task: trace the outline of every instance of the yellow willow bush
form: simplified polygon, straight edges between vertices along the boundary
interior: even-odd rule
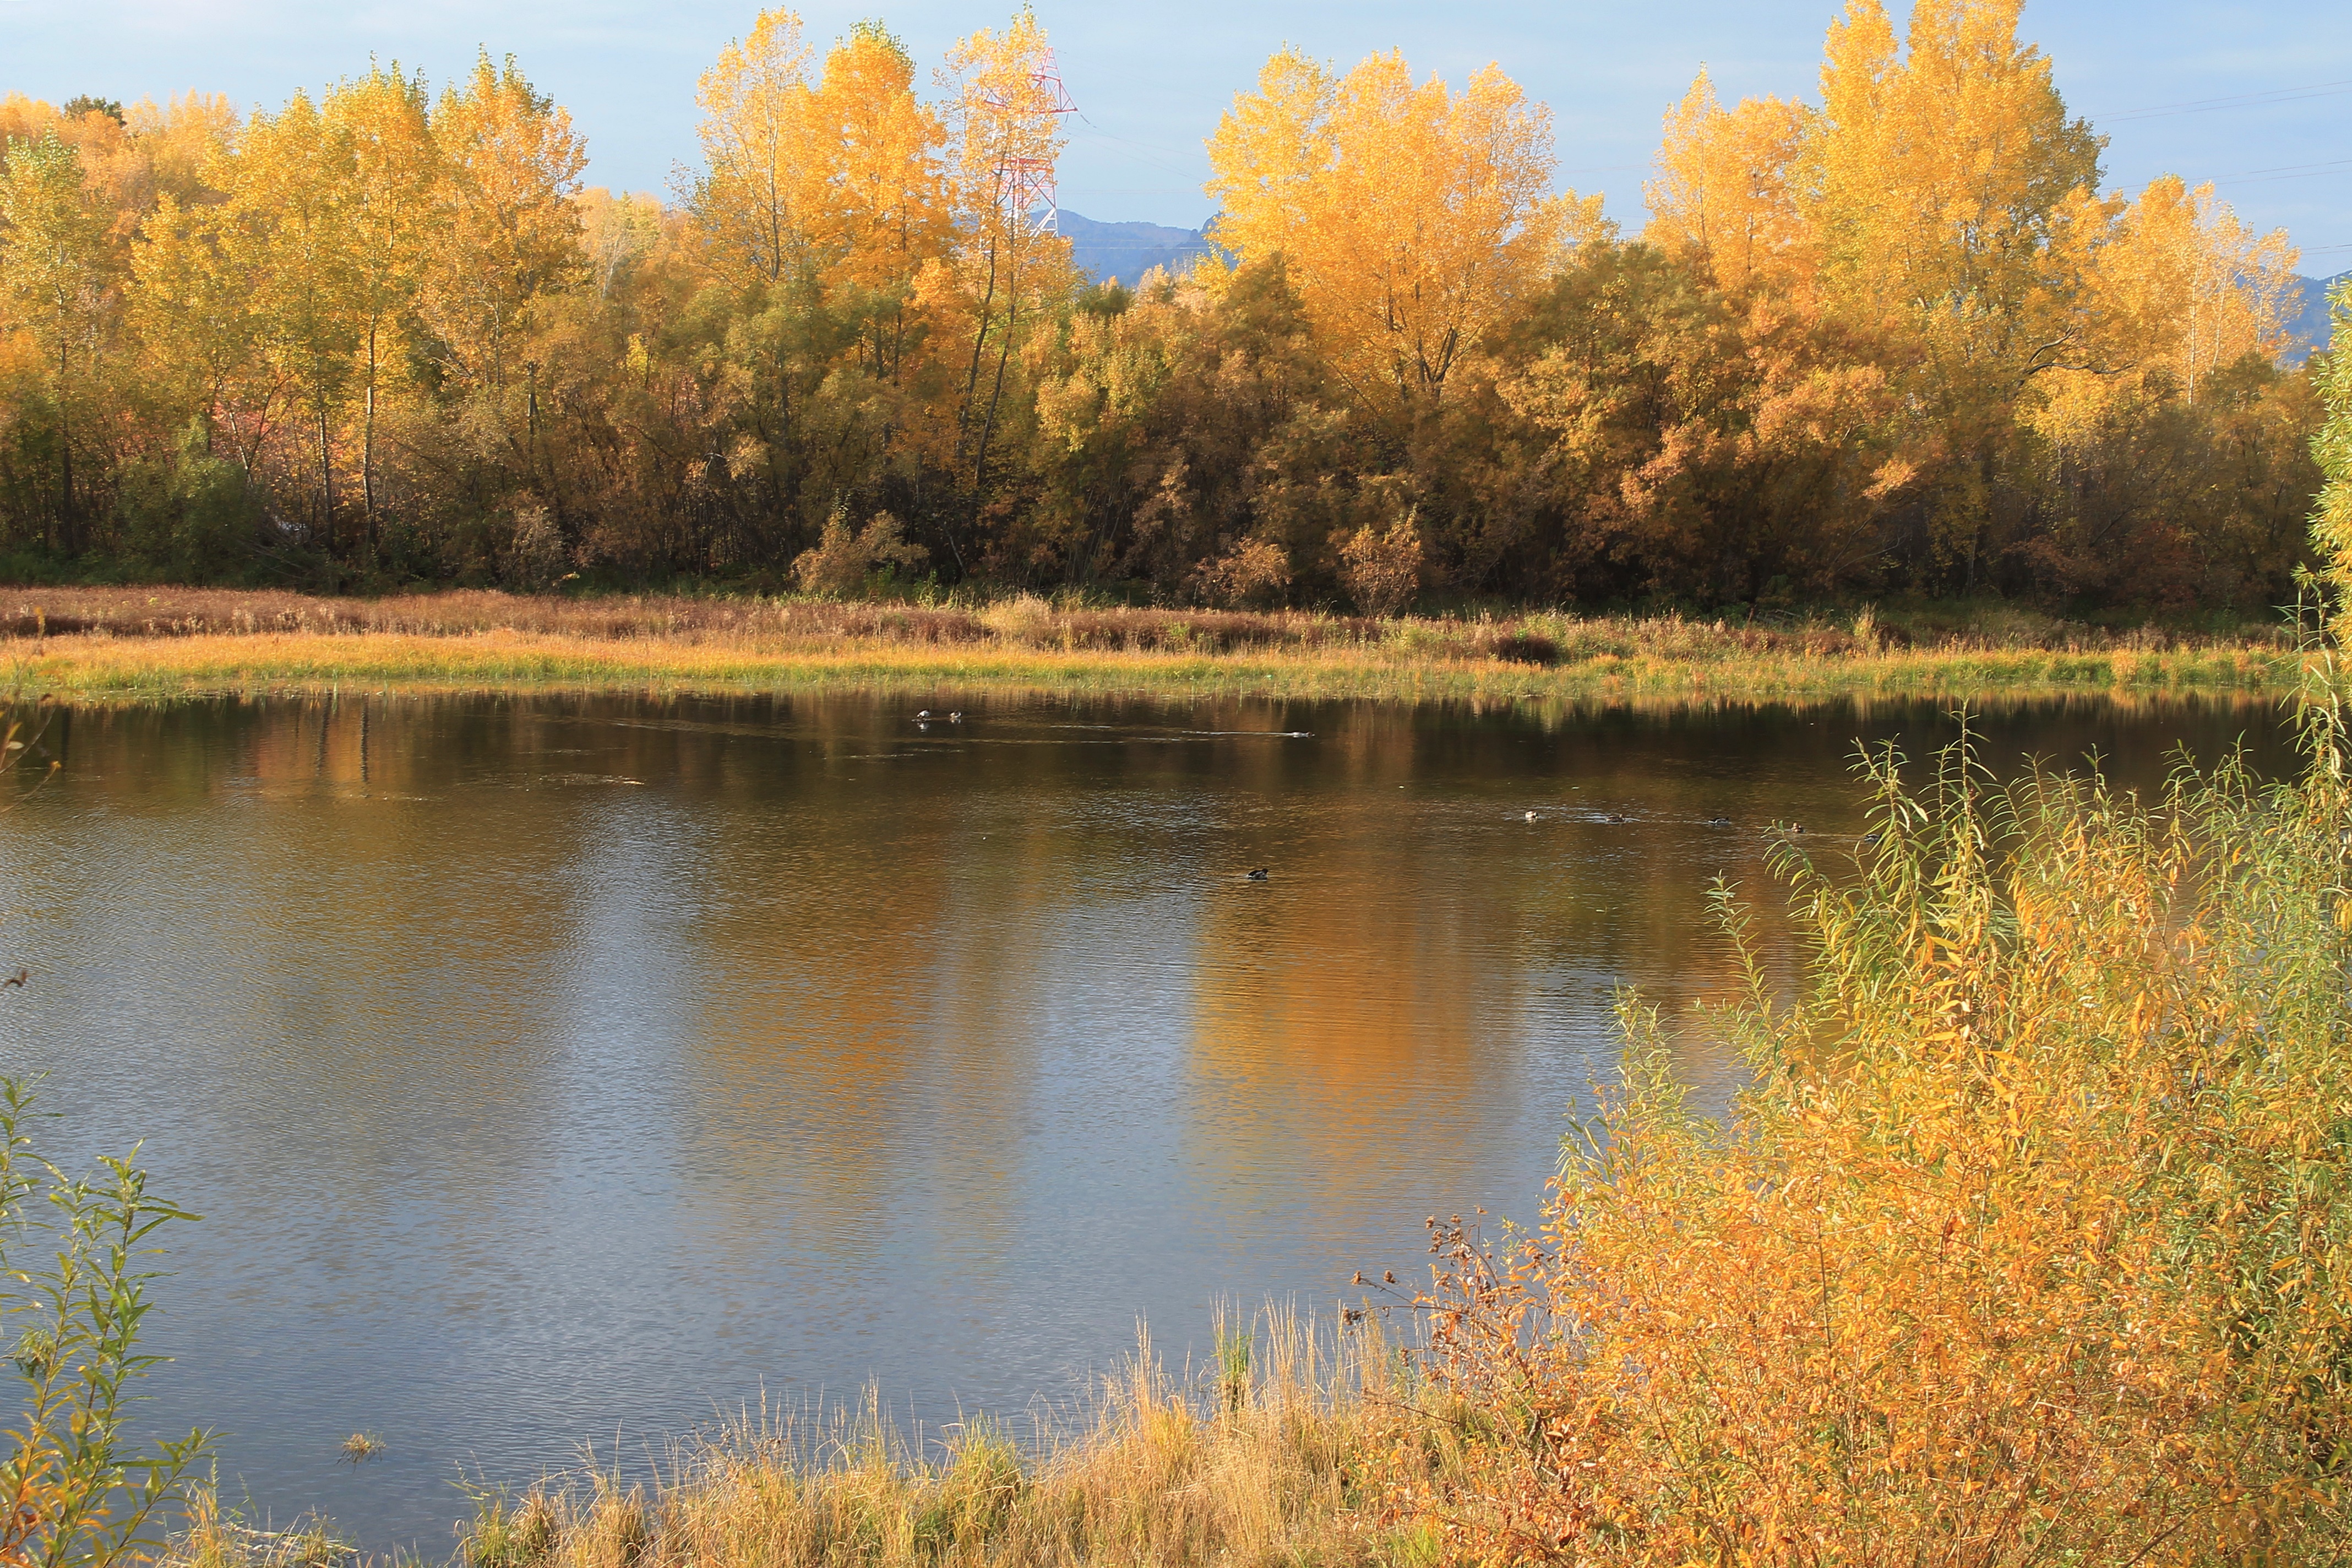
[[[1628,1003],[1629,1070],[1595,1124],[1572,1139],[1543,1229],[1487,1239],[1475,1225],[1434,1223],[1433,1371],[1471,1409],[1465,1486],[1406,1488],[1411,1507],[1442,1522],[1453,1561],[1593,1563],[2150,1563],[2344,1562],[2351,1450],[2352,1079],[2347,1058],[2347,858],[2352,834],[2342,717],[2332,699],[2309,708],[2310,770],[2299,783],[2263,786],[2234,763],[2179,780],[2153,805],[2046,773],[1995,791],[1964,746],[1947,754],[1925,794],[1906,788],[1892,752],[1867,761],[1876,821],[1851,868],[1784,853],[1812,969],[1799,1001],[1784,1004],[1752,955],[1747,996],[1700,1019],[1746,1049],[1755,1081],[1723,1124],[1695,1113],[1667,1071],[1671,1043],[1654,1013]]]

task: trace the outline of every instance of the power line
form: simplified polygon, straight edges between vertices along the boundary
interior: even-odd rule
[[[2089,117],[2100,124],[2177,115],[2210,112],[2352,93],[2352,81],[2337,81],[2129,110]]]
[[[2231,179],[2262,175],[2286,175],[2305,171],[2320,172],[2352,164],[2352,158],[2321,163],[2279,166],[2241,172],[2217,177]]]

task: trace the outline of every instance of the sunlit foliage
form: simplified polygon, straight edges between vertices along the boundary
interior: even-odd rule
[[[2289,595],[2312,487],[2310,378],[2281,358],[2294,253],[2283,236],[2252,234],[2204,186],[2167,175],[2133,198],[2100,186],[2101,138],[2064,105],[2011,0],[1926,0],[1899,31],[1878,0],[1854,0],[1829,31],[1817,101],[1718,99],[1705,72],[1666,115],[1647,225],[1630,240],[1559,180],[1551,118],[1494,64],[1452,85],[1383,52],[1346,66],[1280,51],[1209,137],[1219,253],[1181,275],[1089,284],[1034,199],[1063,145],[1045,30],[1031,11],[969,34],[927,71],[878,21],[824,42],[791,10],[756,12],[699,80],[701,163],[663,196],[584,188],[582,138],[515,61],[483,58],[441,92],[394,64],[239,118],[217,98],[121,106],[0,100],[0,570],[28,576],[190,577],[343,589],[426,583],[619,586],[707,577],[780,590],[835,521],[853,537],[887,512],[907,549],[868,588],[898,593],[922,578],[1242,607],[1649,601],[1770,611],[1812,598],[1987,593],[2092,607],[2265,611]]]
[[[2340,670],[2323,658],[2303,709],[2305,766],[2299,779],[2263,785],[2234,762],[2181,773],[2153,803],[2050,772],[1994,790],[1963,742],[1919,785],[1891,750],[1866,759],[1873,827],[1852,854],[1812,858],[1792,832],[1780,853],[1811,960],[1799,976],[1772,976],[1750,955],[1746,995],[1689,1022],[1743,1048],[1752,1078],[1724,1122],[1696,1113],[1672,1073],[1675,1029],[1633,998],[1622,1006],[1630,1047],[1623,1082],[1569,1142],[1544,1226],[1493,1237],[1463,1220],[1432,1221],[1433,1370],[1472,1409],[1466,1483],[1403,1489],[1464,1561],[1602,1563],[1947,1562],[2105,1563],[2337,1563],[2352,1521],[2352,1020],[2344,984],[2352,959],[2352,809]],[[2348,393],[2331,371],[2335,416],[2323,447],[2340,489]],[[2342,571],[2341,493],[2329,492],[2315,531]],[[1745,918],[1726,889],[1727,929],[1745,953]]]

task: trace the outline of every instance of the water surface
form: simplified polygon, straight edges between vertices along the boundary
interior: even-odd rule
[[[1718,873],[1764,893],[1768,822],[1795,820],[1832,856],[1860,829],[1848,765],[1857,736],[1931,749],[1952,727],[1933,707],[1550,712],[1300,703],[971,702],[964,723],[918,728],[913,711],[955,700],[481,698],[209,703],[62,714],[48,736],[63,772],[0,826],[0,967],[33,973],[0,1006],[0,1065],[39,1071],[76,1152],[142,1139],[160,1188],[206,1215],[177,1237],[154,1335],[179,1360],[151,1381],[158,1425],[220,1428],[223,1479],[280,1521],[315,1505],[367,1544],[446,1552],[459,1474],[510,1484],[573,1462],[584,1439],[630,1454],[746,1402],[855,1396],[870,1380],[899,1415],[930,1422],[1071,1395],[1131,1348],[1141,1319],[1173,1359],[1202,1342],[1217,1298],[1330,1305],[1355,1268],[1419,1270],[1423,1217],[1479,1205],[1532,1217],[1565,1116],[1613,1065],[1612,991],[1632,982],[1673,1007],[1727,982],[1705,891]],[[2289,761],[2266,709],[2085,705],[2013,709],[1986,721],[1989,758],[2105,756],[2115,777],[2153,787],[2182,743],[2210,759],[2244,735],[2265,769]],[[1731,1092],[1736,1066],[1697,1050],[1683,1065],[1712,1104]],[[355,1429],[388,1445],[364,1467],[334,1462]]]

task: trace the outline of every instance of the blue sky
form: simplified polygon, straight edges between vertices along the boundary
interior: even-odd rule
[[[1638,224],[1641,184],[1664,110],[1705,60],[1727,99],[1745,93],[1811,93],[1822,37],[1837,0],[1675,0],[1407,5],[1391,0],[1192,0],[1153,5],[1036,0],[1080,110],[1062,168],[1063,205],[1094,217],[1193,225],[1208,216],[1201,140],[1270,52],[1286,41],[1345,65],[1373,50],[1402,47],[1418,73],[1460,78],[1494,59],[1555,112],[1563,184],[1607,192],[1612,216]],[[570,108],[590,143],[592,183],[656,190],[695,155],[693,80],[726,39],[746,31],[758,5],[747,0],[0,0],[0,87],[57,100],[84,90],[129,100],[203,87],[251,105],[362,68],[371,53],[453,77],[480,47],[517,55],[533,80]],[[2134,189],[2160,172],[2215,181],[2247,219],[2284,227],[2306,249],[2305,272],[2352,269],[2352,23],[2337,0],[2238,5],[2168,0],[2042,0],[2027,6],[2024,31],[2052,56],[2067,101],[2109,134],[2108,181]],[[902,0],[880,13],[928,68],[959,33],[1003,20],[1006,0]],[[819,41],[875,11],[877,0],[805,0],[802,13]]]

